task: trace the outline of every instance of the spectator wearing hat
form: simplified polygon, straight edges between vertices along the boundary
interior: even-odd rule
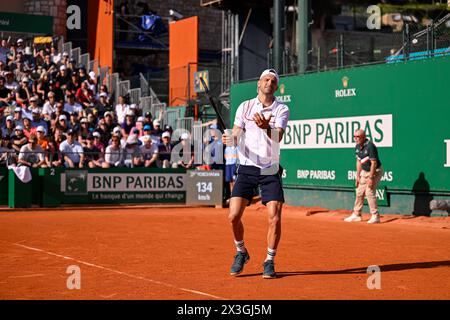
[[[97,93],[97,77],[94,71],[90,71],[88,74],[88,77],[86,81],[88,81],[89,85],[88,85],[91,90],[94,94],[95,96]]]
[[[184,132],[185,133],[182,133],[180,138],[180,142],[174,146],[178,152],[177,156],[179,157],[178,161],[176,162],[178,167],[181,167],[187,169],[192,169],[194,165],[194,147],[195,146],[191,145],[190,138],[188,133]]]
[[[162,130],[161,125],[161,121],[159,119],[155,119],[153,122],[153,129],[151,133],[152,136],[155,136],[161,138],[164,131]]]
[[[173,147],[173,146],[170,141],[171,137],[169,132],[164,132],[162,135],[162,141],[163,142],[158,145],[158,160],[157,164],[159,168],[168,168],[172,167],[171,160],[171,154]],[[172,165],[176,168],[176,163]]]
[[[121,137],[114,133],[111,139],[111,145],[110,145],[106,148],[105,155],[105,162],[101,163],[103,168],[118,167],[122,167],[123,165],[124,152],[122,146],[121,148],[120,138]]]
[[[29,98],[29,103],[28,110],[32,113],[33,110],[35,110],[39,112],[39,116],[40,114],[41,108],[39,107],[38,100],[38,96],[36,95],[31,95],[30,100]]]
[[[108,144],[111,145],[112,141],[112,136],[117,135],[119,137],[120,141],[121,148],[124,149],[126,146],[126,138],[122,136],[122,129],[119,125],[118,127],[115,127],[112,132],[111,139]]]
[[[99,96],[99,101],[96,103],[95,108],[96,111],[98,116],[103,118],[106,112],[110,112],[112,111],[112,107],[108,102],[107,98],[107,94],[103,92]]]
[[[39,108],[38,109],[37,107],[32,109],[32,118],[31,125],[33,128],[37,128],[39,126],[43,126],[45,129],[47,133],[48,130],[47,123],[41,118],[41,114]],[[34,97],[30,98],[33,99],[33,98]]]
[[[23,121],[22,108],[16,106],[14,109],[13,115],[14,123],[17,127],[19,124],[22,128],[23,126]]]
[[[59,149],[62,154],[64,162],[64,166],[67,168],[83,168],[84,162],[84,157],[83,148],[77,140],[77,136],[74,131],[69,129],[66,134],[66,140],[61,143]]]
[[[150,136],[150,138],[152,138],[152,143],[156,145],[157,146],[160,142],[158,138],[158,140],[154,140],[151,136],[151,127],[151,126],[147,124],[143,126],[142,132],[142,136],[139,138],[143,145],[145,143],[143,137],[148,136]]]
[[[94,106],[94,97],[93,93],[88,87],[88,82],[84,81],[82,83],[81,81],[81,86],[77,91],[75,95],[77,99],[81,104],[84,108],[93,108]]]
[[[101,168],[104,161],[104,157],[101,151],[94,143],[94,136],[93,134],[89,134],[86,139],[86,145],[83,149],[83,150],[85,157],[84,162],[85,160],[85,166],[89,167],[90,168]]]
[[[70,115],[68,123],[68,127],[74,131],[77,132],[81,131],[80,130],[80,122],[78,118],[78,113],[76,112],[71,112]]]
[[[48,100],[44,103],[42,111],[42,114],[47,121],[49,121],[51,118],[52,114],[55,114],[57,110],[56,105],[55,93],[51,91],[47,94]]]
[[[117,121],[122,124],[125,120],[125,116],[128,109],[128,105],[125,103],[125,99],[124,96],[119,96],[118,98],[118,102],[115,107],[115,112],[117,117]]]
[[[106,111],[104,115],[104,121],[106,125],[106,128],[107,132],[111,132],[114,128],[118,126],[118,124],[116,121],[115,123],[114,114],[112,111]]]
[[[65,92],[67,88],[67,84],[69,83],[71,79],[68,73],[67,72],[67,67],[64,65],[60,65],[58,73],[55,79],[59,84],[62,91],[63,90]]]
[[[150,129],[153,130],[153,117],[151,113],[152,112],[146,112],[144,115],[143,125],[146,126],[144,125],[148,125],[152,128]]]
[[[145,135],[141,137],[143,144],[140,148],[140,152],[142,156],[144,163],[144,167],[149,168],[157,167],[158,154],[159,150],[158,149],[158,145],[153,143],[152,139],[150,135]]]
[[[19,38],[16,43],[17,43],[17,45],[16,52],[18,53],[22,53],[24,50],[25,49],[24,44],[24,40],[21,38]]]
[[[69,64],[69,54],[67,52],[63,52],[61,58],[61,59],[58,64],[57,62],[57,67],[59,68],[64,65],[66,68],[67,73],[70,75],[68,72],[69,70],[67,69]]]
[[[37,138],[35,134],[31,134],[28,140],[28,143],[22,146],[19,153],[18,160],[18,164],[24,166],[35,168],[46,167],[46,164],[44,155],[44,151],[38,143],[37,145]]]
[[[104,153],[105,151],[105,146],[103,142],[102,141],[102,136],[99,131],[95,131],[92,133],[93,139],[93,145],[100,150],[101,153]]]
[[[36,129],[37,144],[39,144],[43,150],[47,150],[48,146],[48,141],[46,137],[46,130],[44,126],[38,126]]]
[[[14,118],[12,115],[8,115],[10,116],[7,116],[5,121],[5,125],[6,126],[2,127],[2,137],[8,136],[9,137],[13,136],[15,127]]]
[[[24,65],[31,69],[33,69],[35,66],[35,61],[31,47],[27,46],[24,51],[23,53],[23,57]]]
[[[56,123],[56,128],[63,132],[63,133],[67,133],[70,129],[68,123],[68,119],[66,115],[65,114],[61,114],[58,116],[58,120]],[[73,129],[72,131],[74,132]]]
[[[29,84],[30,81],[28,77],[24,77],[21,82],[20,88],[16,93],[16,101],[19,106],[26,107],[28,104],[31,97],[30,89]]]
[[[75,112],[80,116],[82,115],[83,109],[82,105],[76,102],[75,97],[72,93],[68,93],[66,97],[67,98],[65,103],[64,106],[64,111],[68,112],[69,114]]]
[[[80,124],[78,133],[80,136],[82,135],[86,136],[91,132],[90,127],[90,125],[88,120],[86,117],[82,117],[80,120]]]
[[[27,144],[28,140],[23,131],[23,126],[21,125],[16,125],[15,130],[14,128],[14,133],[11,138],[12,146],[12,147],[16,152],[20,152],[21,147]]]
[[[126,114],[124,122],[121,125],[122,130],[121,131],[122,136],[126,139],[130,133],[132,128],[135,127],[134,114],[134,112],[130,110],[128,110]]]
[[[132,134],[130,134],[127,138],[126,142],[125,153],[125,157],[124,161],[125,165],[126,166],[130,168],[136,167],[140,167],[142,166],[144,161],[143,160],[139,146],[139,141],[136,135]]]

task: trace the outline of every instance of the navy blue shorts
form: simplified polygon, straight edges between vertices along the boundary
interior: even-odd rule
[[[284,202],[284,195],[282,185],[282,180],[281,176],[282,170],[281,166],[276,174],[270,175],[261,175],[261,169],[257,167],[251,166],[239,165],[237,169],[237,176],[234,187],[232,191],[231,197],[241,197],[246,199],[250,202],[257,193],[257,188],[260,187],[262,204],[266,205],[270,201],[279,201]]]
[[[236,164],[225,165],[225,181],[227,182],[231,182],[235,181],[236,175]]]

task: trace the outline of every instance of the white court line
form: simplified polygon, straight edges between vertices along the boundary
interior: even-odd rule
[[[61,258],[68,260],[72,260],[80,264],[84,264],[84,265],[100,269],[105,270],[132,278],[149,282],[171,288],[177,289],[183,291],[200,295],[216,299],[227,300],[227,299],[206,293],[200,291],[183,288],[178,287],[174,285],[158,281],[135,275],[105,267],[83,261],[70,257],[61,255],[48,251],[36,248],[23,245],[18,243],[14,243],[13,245],[21,247],[27,249],[43,253]]]

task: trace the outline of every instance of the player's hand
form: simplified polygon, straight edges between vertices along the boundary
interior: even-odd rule
[[[231,135],[226,134],[228,133],[223,133],[222,136],[222,143],[227,146],[234,146],[234,137]]]
[[[272,117],[273,117],[272,113],[270,113],[265,117],[260,113],[255,113],[253,117],[253,119],[258,127],[262,129],[269,129],[270,127],[269,123]]]

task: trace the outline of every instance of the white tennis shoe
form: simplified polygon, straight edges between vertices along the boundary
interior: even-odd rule
[[[366,222],[369,224],[381,223],[380,222],[380,218],[379,214],[372,214],[371,218]]]
[[[362,217],[361,216],[354,213],[353,212],[350,216],[344,219],[345,222],[358,222],[362,221]]]

